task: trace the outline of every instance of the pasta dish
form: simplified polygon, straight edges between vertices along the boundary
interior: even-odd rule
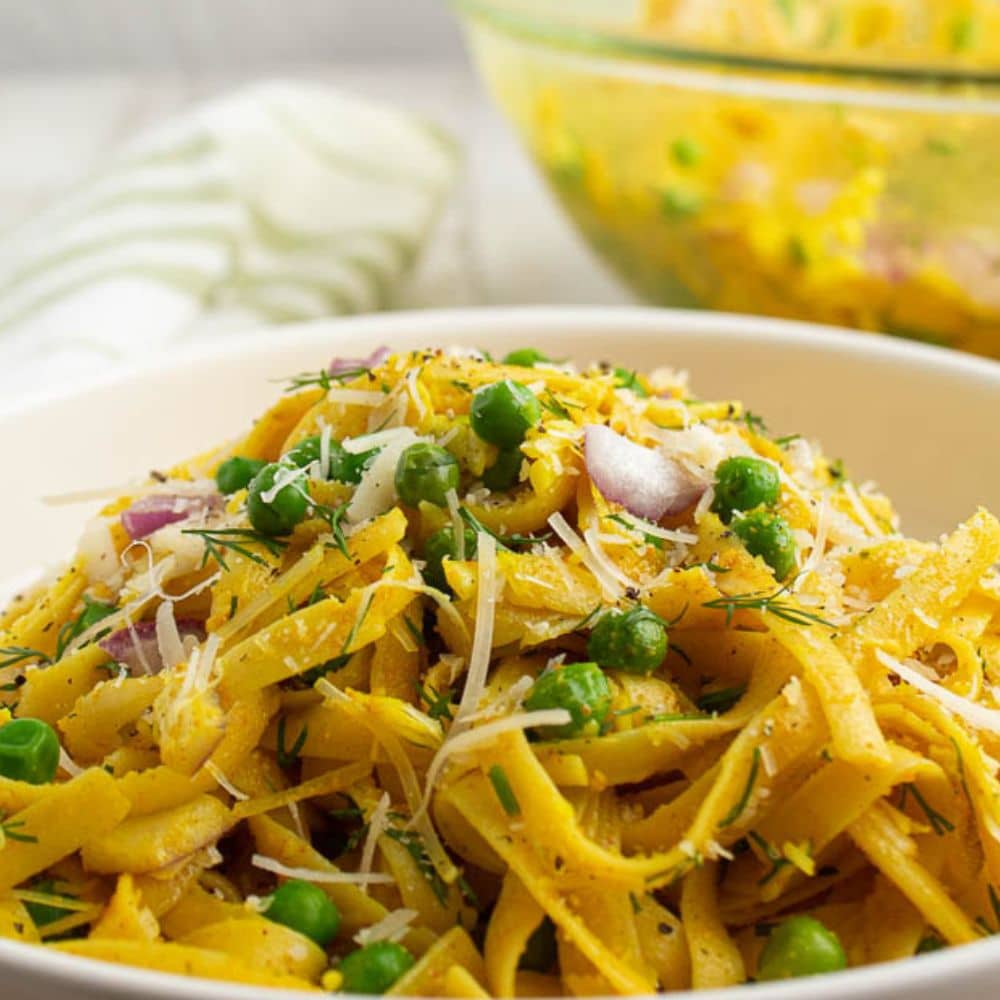
[[[797,977],[912,956],[1000,932],[1000,523],[982,509],[933,544],[905,537],[889,499],[797,434],[780,435],[739,402],[698,399],[683,373],[663,367],[645,374],[604,362],[580,367],[526,348],[497,359],[477,350],[380,351],[297,376],[242,436],[118,491],[86,526],[71,560],[0,613],[0,937],[86,958],[239,983],[351,993],[455,997],[645,994]]]

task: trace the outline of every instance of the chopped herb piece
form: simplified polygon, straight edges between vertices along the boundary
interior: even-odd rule
[[[914,783],[906,783],[904,787],[904,799],[901,804],[905,801],[905,795],[907,791],[911,794],[931,825],[936,835],[941,836],[955,829],[954,824],[944,816],[935,810],[927,801]]]
[[[757,592],[729,597],[721,597],[704,603],[702,607],[726,611],[726,625],[730,625],[736,610],[757,610],[763,613],[770,613],[793,624],[806,625],[820,625],[832,629],[836,628],[830,622],[817,615],[777,599],[788,590],[786,586],[771,594]]]
[[[409,616],[404,614],[403,617],[404,624],[412,638],[418,646],[426,646],[426,640],[421,628],[409,618]]]
[[[754,747],[751,765],[745,786],[740,798],[732,809],[718,824],[719,829],[732,825],[744,811],[749,803],[758,774],[760,765],[760,747]]]
[[[84,608],[76,618],[63,625],[58,634],[57,640],[56,659],[60,659],[68,647],[75,639],[89,630],[100,621],[114,613],[118,610],[115,605],[97,601],[84,594]],[[95,640],[106,633],[94,636]]]
[[[309,668],[298,676],[298,680],[311,688],[320,678],[344,668],[351,658],[351,654],[342,654],[314,667]]]
[[[572,416],[568,408],[556,398],[551,391],[548,391],[538,398],[542,407],[556,416],[568,421],[572,421]]]
[[[9,821],[5,819],[6,814],[0,810],[0,847],[2,847],[4,839],[16,842],[29,843],[37,843],[37,837],[22,832],[25,822],[24,820],[19,820]]]
[[[31,648],[18,646],[0,647],[0,670],[31,659],[36,660],[38,665],[42,666],[50,663],[47,655],[37,650]]]
[[[742,684],[705,693],[696,702],[698,708],[702,711],[708,713],[723,713],[729,710],[742,698],[746,691],[746,685]]]
[[[745,410],[742,417],[745,424],[750,431],[760,436],[766,436],[768,432],[766,424],[763,418],[749,410]]]
[[[516,816],[520,814],[521,808],[504,770],[501,765],[495,764],[490,769],[488,773],[489,778],[497,797],[508,816]]]
[[[773,442],[783,449],[788,447],[792,442],[802,439],[802,435],[797,433],[775,438]]]
[[[638,378],[636,372],[622,367],[616,367],[614,373],[617,387],[629,390],[641,398],[646,398],[649,394]]]
[[[767,885],[784,868],[792,863],[781,855],[779,851],[764,838],[753,831],[749,831],[748,836],[763,853],[772,866],[770,870],[757,882],[758,886]]]
[[[228,549],[258,564],[268,566],[267,561],[258,553],[253,551],[251,546],[259,546],[275,557],[281,555],[289,542],[279,539],[250,528],[232,528],[230,529],[182,529],[182,533],[201,537],[205,545],[202,567],[206,565],[209,558],[213,558],[223,570],[229,571],[224,554]]]
[[[422,839],[415,831],[403,829],[396,827],[390,827],[385,830],[386,835],[402,845],[415,863],[437,899],[442,906],[446,905],[448,896],[448,887],[432,864],[424,846]]]
[[[304,725],[290,748],[286,748],[286,717],[282,716],[278,721],[277,730],[277,745],[276,756],[279,767],[286,769],[297,763],[308,736],[308,728]]]
[[[449,721],[453,718],[451,708],[454,696],[451,689],[446,689],[442,692],[437,692],[432,685],[425,686],[417,682],[416,689],[418,694],[422,701],[428,706],[427,714],[430,718],[439,720],[443,718]]]
[[[274,381],[287,383],[284,392],[291,392],[313,387],[317,387],[327,391],[335,385],[352,380],[368,373],[370,369],[364,366],[357,367],[343,370],[334,375],[325,370],[314,372],[306,372],[280,379]]]
[[[617,514],[604,516],[607,519],[619,524],[632,533],[640,535],[646,543],[659,550],[664,549],[664,539],[643,530],[641,526],[628,520]]]
[[[473,531],[490,535],[496,540],[499,548],[510,551],[512,547],[518,547],[543,542],[552,537],[552,532],[547,532],[535,535],[526,535],[515,533],[505,536],[499,535],[486,526],[467,508],[463,506],[459,508],[460,515]]]
[[[328,524],[334,539],[335,546],[347,559],[351,558],[342,526],[342,521],[347,512],[350,502],[346,501],[335,508],[320,504],[314,504],[315,513]]]

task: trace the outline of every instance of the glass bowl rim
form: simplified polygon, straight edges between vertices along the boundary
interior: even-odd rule
[[[905,96],[920,106],[935,99],[954,106],[953,110],[968,111],[972,106],[997,104],[994,111],[1000,111],[1000,102],[976,95],[945,96],[916,89],[932,85],[946,89],[975,85],[1000,88],[1000,69],[951,69],[940,66],[913,66],[872,63],[849,64],[739,52],[718,48],[669,43],[658,39],[644,39],[614,32],[587,22],[527,11],[502,0],[450,0],[451,5],[465,17],[483,22],[503,33],[548,49],[600,58],[607,62],[644,64],[648,71],[684,67],[704,71],[735,70],[774,74],[814,75],[822,78],[826,88],[840,88],[841,84],[895,84],[898,97]],[[810,87],[816,84],[799,81],[798,87]],[[772,86],[788,86],[772,78]]]

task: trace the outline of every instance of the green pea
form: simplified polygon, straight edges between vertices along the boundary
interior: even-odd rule
[[[276,536],[288,534],[303,520],[310,503],[305,482],[302,476],[289,482],[272,495],[276,481],[286,481],[292,466],[280,463],[270,463],[258,472],[248,486],[247,510],[253,528],[262,534]]]
[[[400,944],[389,941],[377,941],[351,952],[343,958],[338,967],[343,977],[342,991],[346,993],[367,994],[384,994],[413,966],[414,960],[409,951]]]
[[[359,453],[350,452],[339,442],[331,439],[328,444],[328,464],[326,472],[328,479],[349,484],[356,484],[360,482],[364,471],[379,449],[374,449]],[[321,437],[317,435],[303,439],[281,458],[282,463],[295,465],[300,468],[306,468],[314,463],[322,461],[322,446]]]
[[[517,485],[520,480],[520,472],[523,462],[523,455],[519,447],[500,451],[494,464],[483,473],[483,484],[492,491],[507,491]]]
[[[405,449],[399,457],[395,473],[395,486],[400,499],[409,506],[416,507],[422,500],[440,507],[447,506],[447,492],[459,486],[459,466],[455,457],[442,447],[430,443],[420,442]]]
[[[429,585],[446,592],[450,592],[442,565],[444,558],[457,559],[457,551],[454,529],[449,526],[435,532],[427,538],[424,547],[425,566],[423,576]],[[464,528],[464,553],[466,559],[476,558],[477,550],[477,534],[471,528]]]
[[[547,669],[540,674],[524,701],[525,707],[531,711],[547,709],[565,709],[570,713],[571,721],[561,726],[544,727],[539,734],[546,738],[569,738],[581,735],[592,735],[599,732],[610,708],[612,693],[606,676],[595,662],[581,662]]]
[[[779,581],[784,580],[795,567],[796,545],[788,524],[781,516],[764,511],[754,511],[733,523],[733,530],[752,555],[761,557],[771,568]]]
[[[321,452],[322,448],[320,436],[316,435],[301,440],[280,458],[282,463],[293,465],[299,468],[305,468],[321,459]]]
[[[519,969],[544,973],[551,969],[557,959],[557,944],[554,924],[550,918],[546,916],[527,940],[525,949],[520,958],[518,966]]]
[[[221,463],[216,472],[215,479],[221,493],[228,496],[246,487],[254,476],[267,464],[263,460],[234,456]]]
[[[666,624],[657,614],[643,607],[636,607],[624,613],[614,610],[607,613],[598,620],[591,633],[588,644],[588,656],[603,668],[615,668],[638,674],[648,674],[660,666],[666,656],[668,648],[668,637]]]
[[[527,431],[541,420],[541,405],[532,391],[521,383],[508,379],[501,381],[482,387],[474,394],[471,406],[470,421],[472,428],[480,438],[503,449],[513,449],[521,444]]]
[[[617,387],[627,389],[631,391],[636,395],[642,398],[648,397],[648,392],[639,380],[637,375],[634,371],[621,367],[615,367],[614,372]]]
[[[0,730],[0,776],[36,785],[46,784],[52,781],[57,771],[60,754],[59,739],[52,727],[42,720],[31,718],[21,718],[7,723]]]
[[[712,509],[727,524],[735,511],[749,511],[758,507],[775,505],[780,495],[780,482],[778,470],[773,464],[762,459],[751,457],[738,456],[728,458],[719,464],[716,472],[715,495]]]
[[[342,918],[337,907],[321,889],[308,882],[297,880],[291,880],[281,885],[271,896],[264,915],[267,919],[290,928],[310,939],[324,949],[337,934]]]
[[[787,919],[772,930],[758,962],[758,980],[765,981],[780,980],[836,971],[846,968],[847,962],[844,950],[837,936],[817,920],[806,916],[796,916]]]
[[[503,364],[524,367],[534,367],[538,362],[549,363],[551,360],[546,354],[533,348],[523,348],[508,353],[503,359]]]

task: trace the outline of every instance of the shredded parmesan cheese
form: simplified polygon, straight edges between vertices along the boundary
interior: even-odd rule
[[[164,601],[158,606],[155,619],[157,644],[162,664],[165,669],[171,669],[183,662],[186,658],[184,646],[175,619],[172,602]],[[141,646],[133,632],[133,642],[138,650]]]
[[[287,866],[272,858],[255,853],[251,859],[251,864],[255,867],[288,879],[297,879],[314,883],[335,884],[350,884],[364,886],[372,884],[390,884],[393,880],[390,876],[378,873],[358,873],[321,870]]]
[[[76,777],[84,772],[83,768],[76,764],[64,748],[60,745],[59,756],[59,767],[72,777]]]
[[[549,517],[548,522],[556,534],[590,571],[597,581],[607,599],[614,601],[622,597],[624,588],[614,576],[608,572],[594,556],[587,544],[580,538],[560,513],[556,512]]]
[[[244,801],[249,800],[250,796],[238,789],[227,777],[219,766],[213,760],[209,760],[204,763],[204,768],[220,786],[234,798],[238,801]]]
[[[465,544],[465,532],[456,491],[452,488],[447,491],[445,495],[448,508],[451,519],[455,550],[457,561],[465,561],[466,557]]]
[[[875,656],[882,664],[912,686],[936,701],[953,714],[958,716],[975,728],[1000,734],[1000,710],[990,709],[962,697],[925,676],[917,667],[915,661],[899,661],[880,649],[876,649]]]
[[[477,541],[478,549],[478,587],[475,626],[464,691],[449,733],[449,739],[465,728],[471,715],[475,712],[485,690],[492,649],[496,603],[497,570],[496,555],[496,540],[488,533],[479,533]]]
[[[354,936],[354,941],[362,947],[377,941],[398,941],[407,933],[409,926],[419,915],[418,911],[411,909],[401,908],[391,912],[376,924],[360,929]]]
[[[621,584],[625,589],[641,590],[641,584],[622,571],[606,553],[600,543],[600,535],[596,527],[591,526],[585,529],[583,537],[595,563],[600,566],[603,572]]]
[[[359,868],[360,872],[366,874],[371,872],[378,840],[382,835],[388,825],[388,815],[391,803],[389,792],[384,792],[373,810],[368,822],[368,830],[362,852]]]

